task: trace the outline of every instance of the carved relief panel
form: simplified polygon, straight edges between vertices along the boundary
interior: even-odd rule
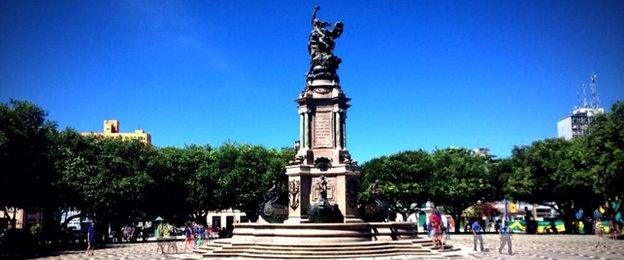
[[[298,180],[291,180],[288,185],[289,199],[289,206],[294,210],[295,210],[299,207],[300,197],[300,181]]]
[[[310,198],[310,202],[311,204],[317,202],[318,200],[321,196],[321,190],[322,192],[321,185],[322,187],[321,182],[322,182],[321,177],[315,177],[312,181]],[[325,178],[327,191],[327,199],[330,201],[335,201],[335,194],[336,186],[335,178]]]

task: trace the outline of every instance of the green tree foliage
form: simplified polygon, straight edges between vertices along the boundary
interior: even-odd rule
[[[124,141],[120,139],[96,138],[90,137],[74,143],[78,146],[66,148],[63,162],[58,165],[61,174],[60,181],[62,186],[73,199],[76,208],[99,222],[101,228],[111,224],[117,229],[122,224],[145,218],[144,209],[147,188],[155,184],[153,180],[147,171],[147,166],[151,159],[154,151],[151,147],[137,141]]]
[[[13,224],[16,216],[7,214],[7,209],[11,207],[33,209],[53,208],[56,202],[52,196],[56,191],[55,187],[51,185],[55,177],[52,165],[51,151],[53,146],[52,137],[56,131],[56,127],[54,123],[46,120],[46,111],[29,102],[12,100],[7,104],[0,103],[0,168],[2,172],[0,176],[0,210],[4,210],[5,215],[11,216]]]
[[[0,106],[0,208],[5,211],[10,207],[42,210],[46,216],[59,214],[62,209],[77,209],[101,222],[99,227],[104,228],[108,222],[114,227],[137,220],[150,220],[158,216],[178,223],[191,219],[203,221],[207,210],[241,209],[254,221],[269,188],[275,184],[278,191],[285,194],[287,177],[284,173],[286,162],[294,157],[294,149],[268,149],[261,146],[227,143],[215,149],[208,146],[198,146],[157,148],[137,142],[89,137],[84,137],[69,128],[58,132],[54,123],[46,120],[46,112],[32,103],[21,101],[11,101]],[[464,210],[479,201],[499,200],[504,197],[552,206],[563,216],[569,231],[575,211],[582,208],[587,214],[606,200],[622,202],[624,190],[620,187],[624,180],[624,102],[617,102],[609,113],[598,117],[592,125],[588,137],[571,140],[547,139],[513,149],[511,158],[498,160],[478,155],[467,149],[441,149],[430,154],[424,151],[408,151],[373,159],[363,165],[361,199],[370,198],[370,184],[378,180],[381,193],[391,204],[391,210],[405,217],[416,210],[418,206],[428,200],[437,203],[458,220]]]
[[[588,170],[587,156],[589,155],[582,145],[583,139],[577,139],[572,142],[562,139],[547,139],[533,142],[530,146],[514,148],[512,156],[513,166],[513,173],[508,180],[507,186],[513,198],[524,201],[549,206],[557,211],[563,217],[566,224],[566,231],[572,232],[574,228],[575,213],[580,209],[590,212],[599,204],[599,196],[592,191],[595,175],[590,174]]]
[[[441,206],[457,221],[461,220],[461,215],[464,210],[470,206],[475,204],[480,200],[499,199],[490,197],[495,194],[496,189],[493,181],[495,177],[490,169],[490,157],[482,156],[476,154],[471,150],[460,148],[448,148],[446,149],[437,150],[433,153],[434,171],[430,180],[429,185],[432,201]],[[456,232],[459,232],[460,225],[456,224]]]
[[[278,187],[285,192],[285,184],[287,180],[284,167],[287,162],[279,150],[267,149],[261,146],[241,145],[227,143],[219,147],[215,152],[215,161],[214,170],[219,172],[219,177],[217,183],[216,191],[221,204],[221,208],[231,208],[238,209],[246,213],[249,219],[253,221],[257,220],[259,208],[274,180],[277,181]]]
[[[597,117],[594,121],[590,129],[590,133],[585,140],[585,149],[590,153],[587,159],[590,165],[591,174],[595,176],[593,187],[595,192],[602,195],[607,199],[612,201],[619,202],[620,207],[612,210],[624,215],[624,209],[621,205],[624,198],[624,189],[621,187],[624,182],[624,101],[619,101],[614,103],[609,113]]]
[[[155,156],[148,164],[148,171],[156,184],[147,188],[148,197],[146,207],[151,216],[160,216],[169,221],[182,223],[190,218],[203,222],[208,210],[213,210],[218,208],[214,194],[217,173],[212,166],[214,162],[214,152],[210,146],[189,146],[184,148],[166,147],[157,150]]]
[[[427,188],[427,183],[432,173],[433,167],[431,156],[426,152],[422,150],[416,151],[407,151],[370,160],[362,166],[362,171],[361,180],[363,188],[360,193],[360,199],[365,202],[369,199],[371,192],[371,184],[378,180],[379,188],[383,197],[390,202],[390,207],[391,211],[402,215],[404,220],[419,209],[420,205],[426,202],[430,197]]]

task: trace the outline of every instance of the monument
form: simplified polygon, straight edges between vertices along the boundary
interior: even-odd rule
[[[276,203],[277,199],[268,200],[263,206],[260,215],[273,220],[280,219],[281,212],[288,211],[287,219],[282,223],[255,222],[235,224],[232,238],[215,240],[194,251],[206,257],[228,257],[290,259],[311,259],[412,256],[429,257],[439,255],[431,246],[430,240],[417,237],[414,222],[364,222],[357,217],[359,178],[360,173],[357,162],[352,159],[347,149],[346,120],[350,100],[342,90],[337,72],[341,59],[334,55],[335,42],[343,32],[343,23],[337,22],[332,25],[317,18],[319,7],[315,7],[312,16],[312,30],[309,35],[308,48],[310,63],[305,86],[297,99],[300,131],[299,140],[296,144],[296,155],[286,168],[285,173],[288,177],[288,205],[282,206]],[[384,205],[378,204],[371,212],[378,212]],[[383,217],[368,220],[378,221]]]
[[[312,30],[309,35],[308,48],[310,59],[310,66],[305,87],[297,99],[300,127],[299,136],[300,140],[296,157],[285,170],[288,176],[289,198],[289,217],[286,223],[304,223],[309,222],[308,211],[313,211],[315,203],[327,202],[338,211],[333,213],[344,215],[341,220],[333,218],[323,222],[357,222],[362,221],[356,218],[357,206],[357,194],[359,170],[356,162],[352,161],[346,146],[346,118],[350,100],[341,89],[337,72],[341,59],[334,55],[335,40],[342,34],[343,28],[342,22],[336,22],[330,31],[328,22],[321,21],[315,16],[320,8],[316,7],[313,12],[312,19]],[[323,188],[326,196],[322,197]]]

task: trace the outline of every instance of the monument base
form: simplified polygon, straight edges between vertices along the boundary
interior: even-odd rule
[[[240,258],[291,259],[380,258],[407,257],[438,257],[442,255],[431,245],[431,240],[424,238],[419,238],[416,234],[416,226],[411,222],[377,222],[373,223],[361,222],[359,223],[306,223],[286,224],[250,223],[236,224],[232,238],[215,240],[204,245],[194,251],[206,257],[215,258],[235,257]],[[455,256],[447,254],[457,250],[446,245],[446,257]]]

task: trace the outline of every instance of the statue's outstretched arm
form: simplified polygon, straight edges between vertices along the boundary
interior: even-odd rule
[[[337,38],[341,35],[343,31],[344,25],[342,22],[336,22],[332,31],[332,34],[334,38]]]
[[[320,6],[317,5],[317,7],[316,5],[313,11],[312,18],[311,20],[313,24],[315,19],[316,19],[316,15],[318,11],[319,9],[320,11]]]

